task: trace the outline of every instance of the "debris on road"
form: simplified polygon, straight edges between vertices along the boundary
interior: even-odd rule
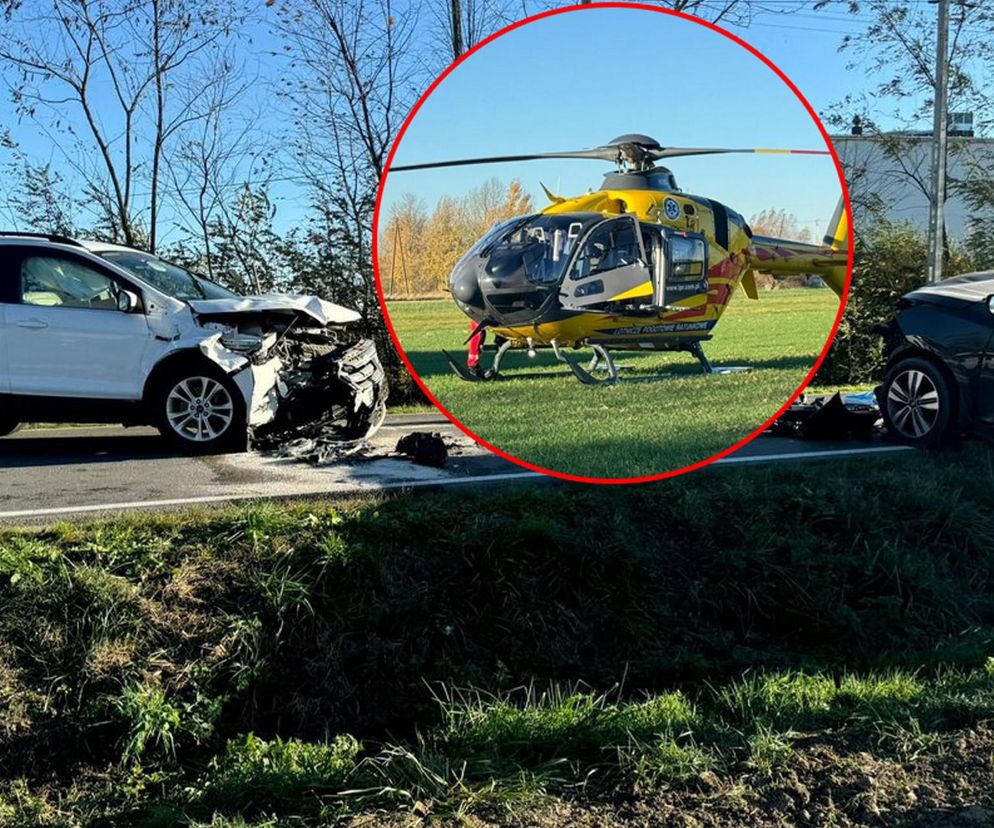
[[[397,443],[396,452],[410,458],[415,464],[441,468],[445,466],[448,459],[448,447],[439,432],[414,432],[403,437]]]
[[[877,430],[876,425],[880,420],[879,408],[872,393],[864,394],[840,394],[812,396],[803,395],[767,430],[770,435],[792,437],[811,440],[836,440],[847,439],[870,440]]]

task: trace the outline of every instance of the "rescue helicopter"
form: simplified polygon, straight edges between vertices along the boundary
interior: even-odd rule
[[[583,384],[615,384],[619,377],[612,351],[685,351],[696,357],[705,373],[721,373],[708,360],[701,344],[710,338],[738,285],[750,299],[758,298],[755,273],[817,275],[841,297],[845,288],[849,251],[848,224],[841,197],[822,245],[756,235],[738,212],[714,199],[683,193],[670,169],[655,164],[661,160],[686,156],[734,153],[829,155],[826,150],[797,150],[664,147],[646,134],[625,134],[600,147],[586,150],[461,159],[390,167],[391,172],[491,163],[566,158],[605,160],[615,165],[598,190],[567,199],[543,189],[550,202],[544,210],[496,224],[461,257],[449,277],[449,290],[457,305],[473,321],[466,364],[443,352],[456,374],[468,382],[500,379],[502,359],[510,349],[523,349],[533,358],[537,349],[550,348]],[[487,333],[494,334],[496,349],[490,367],[481,366],[480,352]],[[594,357],[586,367],[570,352],[589,347]]]

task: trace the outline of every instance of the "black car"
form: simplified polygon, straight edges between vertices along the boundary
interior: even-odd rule
[[[875,390],[882,414],[889,432],[904,443],[931,448],[964,431],[991,431],[994,427],[994,271],[959,276],[916,290],[902,297],[893,321],[876,329],[885,338],[887,368],[884,383]]]

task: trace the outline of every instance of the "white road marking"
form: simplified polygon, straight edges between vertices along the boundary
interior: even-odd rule
[[[158,507],[167,507],[266,499],[284,499],[289,497],[348,495],[388,490],[420,488],[523,479],[546,476],[537,472],[516,472],[425,480],[393,482],[370,486],[325,490],[307,490],[274,496],[255,493],[220,495],[115,503],[81,505],[0,512],[0,520],[16,518],[42,517],[63,514],[129,510]]]
[[[847,457],[874,454],[913,451],[911,446],[871,446],[858,448],[776,454],[770,454],[726,457],[716,461],[714,465],[725,464],[736,464],[777,461],[782,460],[794,460],[813,459],[835,457]]]
[[[274,496],[256,493],[242,493],[128,502],[65,506],[0,512],[0,520],[49,517],[61,515],[200,505],[266,499]],[[523,471],[518,472],[474,475],[423,480],[401,481],[347,488],[314,490],[309,489],[277,495],[275,499],[347,495],[381,491],[437,487],[548,477],[540,472]],[[729,457],[717,461],[712,465],[772,462],[778,461],[852,457],[863,455],[903,452],[914,450],[907,446],[868,446],[859,448]]]

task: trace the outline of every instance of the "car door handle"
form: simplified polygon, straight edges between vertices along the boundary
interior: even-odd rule
[[[28,319],[26,320],[19,321],[15,324],[19,327],[29,329],[43,329],[48,327],[48,323],[37,319]]]

